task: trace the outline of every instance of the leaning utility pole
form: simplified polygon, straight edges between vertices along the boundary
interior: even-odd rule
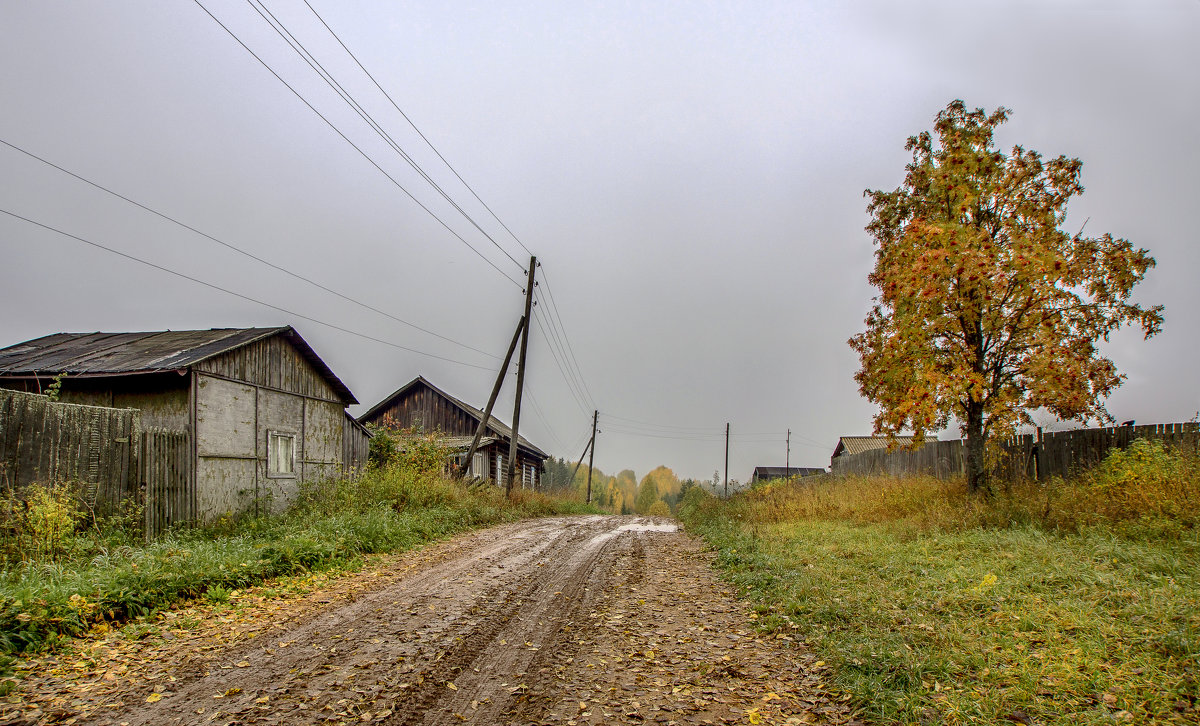
[[[729,450],[729,445],[730,425],[727,421],[727,425],[725,439],[725,468],[724,491],[725,499],[728,495],[728,472]]]
[[[535,277],[537,262],[535,256],[531,256],[529,265],[524,317],[525,323],[523,332],[521,336],[521,342],[512,429],[506,480],[506,494],[511,495],[518,456],[518,437],[523,387],[527,361],[526,357],[528,345],[529,331],[529,321],[531,317],[534,293]]]
[[[585,447],[578,462],[566,484],[569,487],[573,487],[574,476],[577,474],[578,470],[582,463],[583,458],[587,455],[589,448],[594,444],[594,433],[593,436]]]
[[[594,446],[597,432],[598,414],[598,410],[594,411],[592,436],[590,445],[591,451],[589,457],[589,467],[587,485],[586,503],[590,505],[591,495],[591,488],[592,470],[594,458]]]
[[[472,458],[491,419],[491,413],[499,393],[519,338],[525,329],[527,318],[521,317],[497,377],[492,391],[464,461],[456,473],[458,478],[464,477],[471,465]]]

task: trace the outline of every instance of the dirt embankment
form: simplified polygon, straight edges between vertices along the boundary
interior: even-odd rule
[[[331,588],[273,608],[267,604],[251,622],[206,623],[189,634],[122,645],[119,669],[95,655],[104,643],[92,648],[94,668],[46,667],[28,677],[0,714],[0,723],[191,724],[437,724],[848,723],[847,711],[825,693],[819,661],[789,638],[762,638],[753,632],[749,613],[713,575],[701,545],[663,520],[595,516],[535,520],[483,530],[421,551],[390,558],[382,568],[341,579]]]

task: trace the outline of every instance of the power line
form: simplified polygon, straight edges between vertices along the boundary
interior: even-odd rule
[[[308,65],[333,90],[406,162],[457,211],[501,252],[524,272],[523,266],[489,234],[405,151],[333,76],[294,34],[259,0],[247,0],[247,2],[258,14]]]
[[[547,432],[564,451],[567,448],[561,438],[559,438],[553,426],[548,421],[542,409],[538,403],[531,390],[526,389],[526,393],[529,397],[530,401],[533,405],[533,409],[535,414],[546,428]]]
[[[564,340],[580,382],[587,397],[593,403],[593,409],[598,409],[595,400],[586,384],[586,380],[583,375],[582,370],[562,320],[560,310],[554,297],[548,275],[543,264],[543,273],[542,277],[552,310],[553,315]]]
[[[95,188],[124,201],[246,257],[351,303],[419,331],[475,352],[494,358],[499,358],[488,352],[453,339],[405,320],[383,310],[356,299],[209,234],[166,214],[75,173],[36,154],[0,138],[0,143]]]
[[[584,389],[576,373],[571,369],[566,352],[562,344],[561,339],[554,326],[552,320],[547,318],[546,322],[549,327],[549,334],[541,323],[546,316],[542,315],[539,308],[536,312],[536,319],[555,360],[569,385],[574,385],[574,391],[578,393],[578,399],[586,405],[588,398],[584,393]],[[597,409],[593,401],[592,410]],[[557,351],[553,348],[558,345]]]
[[[199,0],[193,0],[206,14],[281,83],[348,144],[424,211],[495,270],[519,288],[523,289],[522,284],[506,273],[491,260],[484,255],[436,214],[420,201],[339,129],[259,56],[228,27],[223,23]]]
[[[547,346],[558,369],[568,385],[568,390],[581,412],[587,414],[587,407],[575,391],[565,370],[553,348],[548,341],[549,336],[546,333],[541,321],[541,316],[535,314],[534,319],[538,325],[543,334],[543,339],[547,341]]]
[[[365,67],[311,4],[308,0],[304,0],[305,4],[331,35],[404,119],[455,176],[471,193],[474,197],[504,229],[528,254],[533,255],[532,251],[525,245],[484,201],[440,152],[399,106],[376,79]]]
[[[411,348],[305,315],[237,292],[157,264],[73,234],[1,208],[0,212],[34,225],[91,246],[218,291],[225,293],[322,326],[396,348],[443,361],[484,370],[491,370],[490,368],[461,361]]]
[[[706,432],[717,430],[713,427],[708,426],[702,427],[693,427],[679,426],[647,422],[618,416],[602,412],[602,416],[622,422],[639,426],[643,426],[652,428],[679,431],[701,431]],[[723,437],[723,428],[720,433]]]

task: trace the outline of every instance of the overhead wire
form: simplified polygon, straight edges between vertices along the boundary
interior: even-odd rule
[[[403,118],[462,184],[516,242],[529,254],[533,254],[530,250],[484,201],[432,143],[369,71],[332,28],[317,11],[308,0],[303,0],[307,7],[376,87]]]
[[[396,348],[435,359],[483,370],[491,370],[491,368],[462,361],[412,348],[318,319],[223,287],[118,250],[5,209],[0,209],[1,213],[135,262],[201,285],[315,324]]]
[[[554,298],[548,274],[543,266],[542,277],[553,314],[557,322],[571,359],[587,397],[592,403],[594,409],[598,409],[595,400],[587,386],[579,362],[562,321],[559,307]]]
[[[519,261],[506,250],[486,231],[428,174],[358,102],[290,30],[267,7],[262,0],[247,0],[247,2],[263,19],[308,65],[333,90],[405,161],[436,191],[457,211],[502,253],[522,271],[527,272]]]
[[[213,242],[241,255],[353,304],[416,330],[469,350],[494,358],[500,357],[486,351],[448,337],[401,318],[329,287],[214,236],[98,183],[73,172],[45,158],[1,138],[0,143],[71,177]]]
[[[368,154],[335,125],[256,53],[235,33],[203,4],[200,0],[193,0],[207,15],[261,65],[339,136],[424,211],[485,262],[512,283],[522,289],[522,284],[504,271],[469,242],[428,207],[420,201]]]
[[[588,412],[585,404],[572,387],[569,378],[557,356],[552,346],[547,341],[547,346],[551,352],[554,361],[560,373],[567,383],[568,390],[580,411],[586,415]],[[549,336],[546,333],[539,315],[534,315],[533,318],[543,333],[543,338],[548,341]]]
[[[592,403],[591,409],[596,410],[594,401],[590,401],[584,391],[583,385],[579,379],[577,374],[571,367],[560,335],[549,318],[541,313],[541,305],[534,309],[534,314],[547,343],[568,383],[578,395],[578,400],[585,404],[586,409],[588,402]]]

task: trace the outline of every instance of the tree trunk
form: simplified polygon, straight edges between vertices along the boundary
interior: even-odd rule
[[[983,408],[981,404],[976,402],[971,402],[967,411],[966,467],[968,492],[973,495],[979,493],[989,494],[988,475],[985,458],[986,443],[983,432]]]

